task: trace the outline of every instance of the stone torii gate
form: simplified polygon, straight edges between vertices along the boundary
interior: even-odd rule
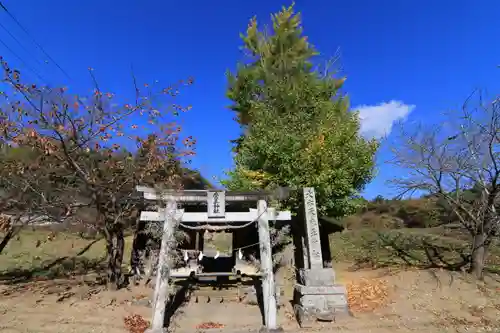
[[[164,317],[168,298],[168,280],[170,276],[170,269],[167,258],[172,250],[173,237],[175,229],[180,222],[186,223],[203,222],[227,224],[237,222],[246,222],[257,221],[259,237],[262,286],[263,298],[265,327],[269,330],[277,330],[277,304],[275,290],[275,282],[272,267],[272,257],[269,224],[269,220],[291,220],[291,213],[287,211],[279,212],[272,208],[268,207],[265,195],[261,193],[245,193],[217,191],[165,191],[159,194],[154,188],[137,187],[137,190],[144,193],[144,198],[148,200],[159,200],[167,202],[166,209],[161,209],[157,212],[141,212],[141,220],[148,221],[164,221],[163,231],[156,280],[153,303],[153,318],[150,333],[158,333],[163,332]],[[257,201],[257,209],[251,209],[247,212],[225,212],[226,201]],[[177,204],[185,202],[206,202],[208,207],[207,213],[191,213],[177,208]]]
[[[291,220],[291,214],[288,210],[280,212],[267,206],[267,199],[287,196],[286,190],[280,189],[275,192],[229,192],[212,190],[166,191],[159,193],[153,188],[138,186],[136,191],[143,192],[145,200],[160,200],[166,202],[166,208],[153,212],[141,212],[141,221],[164,221],[153,302],[153,313],[152,324],[149,333],[163,333],[164,316],[168,299],[168,281],[171,275],[168,260],[169,255],[173,249],[173,237],[175,229],[180,223],[220,223],[225,224],[256,221],[258,224],[264,316],[265,327],[268,332],[278,329],[277,318],[277,304],[273,270],[269,224],[269,220]],[[302,247],[301,251],[304,259],[304,267],[298,267],[299,274],[294,294],[294,309],[300,325],[306,326],[316,320],[333,320],[337,314],[348,313],[345,288],[334,284],[335,276],[333,269],[323,267],[314,188],[304,188],[304,211],[305,215],[304,232],[300,235]],[[257,202],[257,209],[251,209],[247,212],[225,212],[226,202]],[[178,203],[206,202],[208,212],[196,213],[187,212],[177,207]]]

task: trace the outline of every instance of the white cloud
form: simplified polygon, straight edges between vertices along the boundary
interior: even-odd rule
[[[405,120],[410,113],[415,109],[416,105],[407,105],[400,101],[391,100],[393,101],[383,103],[376,105],[362,105],[353,109],[358,111],[361,124],[361,134],[366,137],[371,138],[381,138],[390,133],[392,129],[393,124],[398,121]]]

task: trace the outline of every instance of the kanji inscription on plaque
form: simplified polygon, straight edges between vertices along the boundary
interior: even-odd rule
[[[319,224],[318,220],[314,188],[304,188],[304,199],[305,219],[307,235],[307,246],[309,247],[310,261],[311,268],[322,268],[323,266],[319,229]]]
[[[224,217],[225,215],[225,204],[226,206],[225,197],[225,192],[223,191],[208,191],[207,194],[207,205],[208,210],[207,210],[209,219],[210,218],[217,218]]]

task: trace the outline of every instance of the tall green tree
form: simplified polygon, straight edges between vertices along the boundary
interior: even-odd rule
[[[340,216],[353,212],[358,201],[352,200],[371,178],[374,164],[374,155],[378,146],[376,141],[366,140],[359,135],[359,119],[356,113],[350,111],[348,98],[339,91],[345,80],[314,67],[312,59],[318,54],[302,31],[300,14],[294,14],[293,5],[272,16],[272,28],[269,33],[259,28],[256,19],[252,19],[246,32],[242,37],[246,57],[239,65],[235,74],[229,74],[228,96],[232,101],[231,109],[237,114],[236,118],[242,129],[242,136],[236,140],[235,168],[225,186],[234,189],[253,189],[280,186],[297,187],[312,186],[316,188],[319,213]]]

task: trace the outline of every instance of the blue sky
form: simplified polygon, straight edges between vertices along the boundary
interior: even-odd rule
[[[166,84],[190,76],[195,77],[195,85],[185,90],[183,99],[194,107],[183,119],[184,132],[198,138],[197,155],[193,163],[206,177],[219,176],[232,165],[229,140],[238,137],[239,129],[226,106],[230,103],[225,99],[226,70],[233,69],[241,57],[239,33],[244,31],[250,18],[255,15],[261,23],[269,23],[269,15],[292,2],[271,0],[241,1],[220,0],[209,3],[205,1],[171,1],[103,0],[69,1],[1,0],[5,5],[70,76],[70,81],[52,63],[40,64],[36,60],[48,60],[4,12],[0,11],[0,22],[25,45],[21,47],[1,28],[0,39],[4,42],[52,84],[64,84],[75,90],[84,91],[91,89],[92,84],[86,68],[92,67],[103,89],[123,96],[134,95],[130,72],[131,63],[140,82],[159,81]],[[331,0],[297,0],[296,10],[302,12],[305,32],[324,58],[332,57],[340,47],[344,73],[348,78],[345,87],[353,106],[360,109],[363,118],[363,131],[368,135],[390,134],[391,122],[408,118],[408,121],[441,122],[440,112],[458,107],[474,87],[483,87],[495,92],[499,87],[500,48],[497,41],[500,31],[497,15],[500,10],[500,2],[493,0],[466,1],[362,0],[339,1]],[[378,176],[363,192],[368,198],[380,194],[391,197],[394,193],[384,182],[399,173],[384,164],[388,157],[388,144],[384,143],[378,155]],[[16,67],[25,68],[0,42],[0,53]]]

